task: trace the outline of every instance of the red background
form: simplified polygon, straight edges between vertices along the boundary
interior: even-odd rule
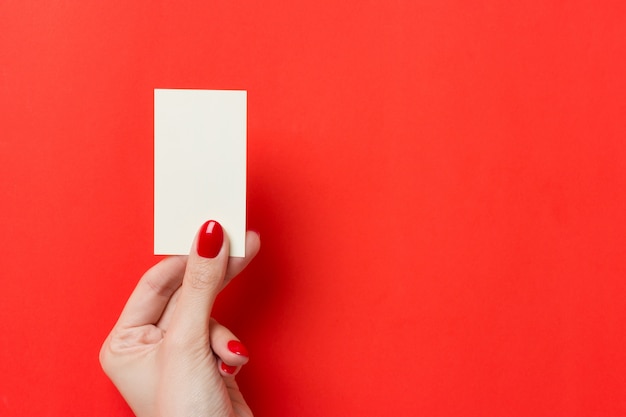
[[[626,124],[626,1],[459,1],[447,0],[325,1],[30,1],[0,1],[0,416],[125,416],[131,413],[97,364],[98,349],[142,272],[158,260],[152,254],[153,88],[248,89],[249,226],[260,231],[264,248],[251,266],[222,296],[216,315],[241,337],[253,356],[239,377],[242,389],[257,416],[423,415],[428,416],[626,416]]]

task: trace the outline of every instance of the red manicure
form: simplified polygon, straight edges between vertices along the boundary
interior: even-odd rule
[[[232,366],[228,365],[223,362],[222,361],[221,366],[222,371],[228,374],[233,374],[236,372],[237,368],[236,366]]]
[[[231,352],[241,356],[249,357],[249,355],[248,351],[244,345],[240,342],[236,340],[232,340],[228,342],[227,346],[228,348]]]
[[[200,256],[206,258],[215,258],[220,251],[223,243],[223,230],[220,224],[217,221],[211,220],[203,224],[200,231],[197,247],[197,251]]]

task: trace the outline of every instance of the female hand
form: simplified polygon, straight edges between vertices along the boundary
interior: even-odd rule
[[[168,257],[146,272],[133,292],[113,329],[103,344],[100,354],[100,361],[105,372],[111,379],[136,415],[140,417],[159,416],[253,416],[239,390],[234,377],[240,367],[247,362],[247,351],[231,332],[210,318],[213,303],[220,290],[249,263],[259,250],[260,244],[258,235],[252,231],[246,234],[246,258],[229,258],[229,242],[218,222],[208,221],[201,227],[189,256]]]

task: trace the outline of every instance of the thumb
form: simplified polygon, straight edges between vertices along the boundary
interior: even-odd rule
[[[188,341],[205,341],[209,337],[208,333],[210,316],[214,301],[222,286],[229,258],[229,244],[228,239],[221,226],[217,221],[209,220],[203,224],[197,235],[189,255],[180,294],[169,331]]]

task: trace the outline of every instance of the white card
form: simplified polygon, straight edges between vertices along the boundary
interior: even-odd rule
[[[197,231],[206,220],[217,220],[223,227],[230,241],[230,256],[245,257],[246,207],[246,91],[199,90],[181,89],[154,89],[154,96],[154,253],[167,255],[188,254]]]

